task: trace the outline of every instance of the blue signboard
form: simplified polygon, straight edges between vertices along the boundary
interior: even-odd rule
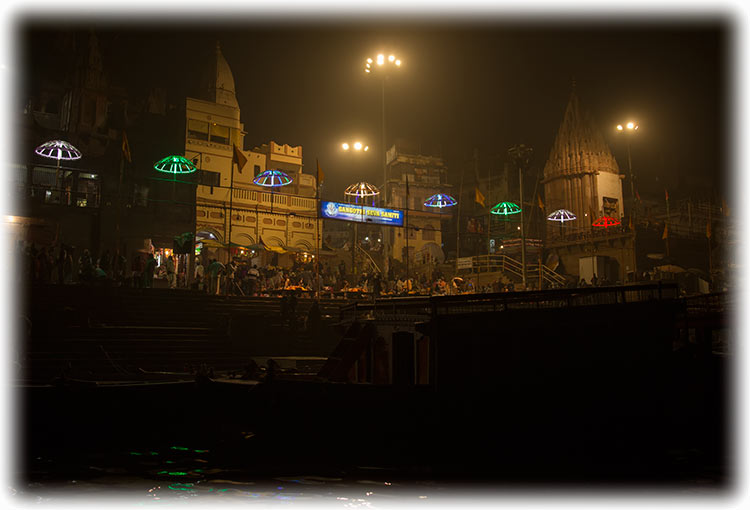
[[[321,201],[321,214],[323,218],[368,223],[396,226],[403,226],[403,220],[404,214],[403,210],[389,209],[335,202]]]

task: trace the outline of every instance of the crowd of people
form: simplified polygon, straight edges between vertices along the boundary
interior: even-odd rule
[[[190,280],[186,274],[186,256],[177,261],[174,255],[162,258],[160,265],[153,253],[133,252],[129,261],[121,254],[113,254],[106,249],[98,256],[93,256],[88,249],[83,249],[78,257],[74,256],[74,248],[63,244],[53,247],[39,247],[19,241],[17,248],[18,275],[33,283],[94,284],[147,288],[153,287],[156,279],[166,281],[158,286],[173,288],[190,288],[195,291],[223,295],[266,296],[278,295],[289,289],[301,293],[318,291],[332,297],[359,294],[398,296],[415,295],[448,295],[470,293],[507,292],[522,290],[519,285],[498,279],[491,283],[476,285],[470,280],[443,274],[438,268],[407,276],[404,271],[397,272],[392,267],[386,276],[376,271],[368,271],[352,274],[342,260],[337,264],[321,263],[317,273],[313,261],[295,261],[291,267],[285,268],[271,265],[259,267],[248,260],[236,258],[225,264],[214,258],[203,261],[197,257]],[[578,287],[613,285],[604,277],[595,277],[589,282],[582,279],[577,283]],[[528,282],[526,289],[535,290],[540,287],[536,280]],[[560,286],[543,283],[540,288],[559,288]]]

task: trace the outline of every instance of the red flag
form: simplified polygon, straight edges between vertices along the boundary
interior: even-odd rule
[[[665,187],[665,200],[668,201],[669,199],[669,195],[667,190]]]

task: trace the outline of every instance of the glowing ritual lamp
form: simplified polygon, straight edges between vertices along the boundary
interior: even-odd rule
[[[292,178],[283,171],[273,169],[271,170],[267,170],[259,174],[253,181],[257,185],[268,187],[276,187],[288,185],[292,182]]]
[[[178,174],[194,173],[197,169],[192,162],[181,156],[173,155],[166,157],[154,164],[154,168],[158,171],[167,173]]]
[[[81,158],[82,156],[81,152],[71,144],[65,141],[59,140],[53,140],[44,143],[35,149],[35,153],[41,156],[52,159],[61,160],[76,160]]]
[[[608,228],[608,227],[618,225],[622,223],[615,218],[607,216],[603,216],[592,222],[592,226]]]
[[[443,194],[438,193],[430,197],[424,202],[424,206],[429,207],[438,208],[442,208],[455,206],[457,202],[454,198],[449,195]]]
[[[496,205],[491,209],[491,213],[497,215],[508,216],[514,214],[521,213],[521,208],[517,204],[510,202],[501,202]]]
[[[562,224],[567,221],[572,221],[578,218],[569,210],[564,209],[560,209],[553,212],[547,216],[547,220],[560,222]]]
[[[379,189],[375,186],[369,183],[365,182],[361,182],[350,185],[345,191],[345,195],[355,197],[355,203],[359,203],[359,200],[369,197],[373,197],[373,204],[374,202],[374,197],[380,194]]]

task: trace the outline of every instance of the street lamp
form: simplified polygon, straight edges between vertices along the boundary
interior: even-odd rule
[[[385,80],[390,69],[401,67],[402,61],[392,53],[386,57],[383,53],[379,53],[375,58],[367,58],[365,64],[365,73],[370,74],[374,71],[378,71],[375,73],[381,80],[381,98],[382,130],[383,169],[384,179],[382,190],[382,200],[384,207],[387,203],[388,194],[387,183],[387,161],[385,103]],[[388,275],[389,263],[389,251],[390,246],[389,237],[384,226],[383,235],[384,242],[383,256],[384,260],[383,267],[384,274]]]
[[[635,229],[636,222],[635,215],[637,209],[636,207],[634,181],[634,177],[632,169],[631,146],[631,138],[639,128],[638,122],[628,121],[625,125],[619,124],[616,127],[618,133],[625,133],[627,137],[628,168],[631,192],[631,210],[630,212],[633,217],[633,224]],[[635,250],[635,236],[634,234],[633,255],[633,280],[635,281],[637,276],[636,263],[637,260]]]
[[[359,151],[366,152],[369,150],[369,146],[364,144],[360,141],[356,141],[351,144],[347,142],[342,143],[341,146],[344,151],[350,151],[357,152]]]

